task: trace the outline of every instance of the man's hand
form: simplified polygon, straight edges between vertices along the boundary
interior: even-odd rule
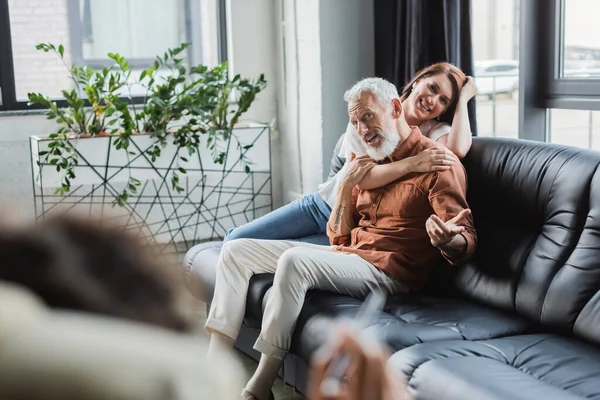
[[[349,169],[346,175],[341,183],[341,187],[347,190],[350,190],[360,183],[368,172],[376,165],[371,158],[367,155],[362,156],[357,158],[354,153],[351,153]]]
[[[426,230],[433,246],[442,250],[442,251],[457,250],[455,244],[457,236],[463,237],[459,235],[465,231],[464,227],[460,225],[461,221],[468,217],[471,213],[471,209],[464,209],[455,217],[446,222],[442,221],[437,215],[432,215],[426,222]]]
[[[449,169],[456,163],[457,159],[455,155],[449,150],[443,146],[438,147],[433,147],[420,152],[417,156],[410,157],[411,163],[411,171],[416,172],[423,173],[435,171],[444,171]]]

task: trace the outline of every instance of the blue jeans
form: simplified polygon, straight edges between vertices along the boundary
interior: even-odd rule
[[[325,245],[330,245],[326,232],[327,223],[332,210],[319,193],[313,193],[305,196],[244,225],[229,230],[223,240],[227,241],[242,238],[277,240],[297,240],[310,243]]]

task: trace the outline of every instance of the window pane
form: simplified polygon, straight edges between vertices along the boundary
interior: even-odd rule
[[[600,42],[597,40],[600,36],[600,8],[597,0],[564,0],[564,12],[563,16],[564,30],[561,71],[561,77],[566,78],[575,78],[600,79]]]
[[[592,149],[596,150],[600,150],[600,111],[582,110],[548,109],[548,123],[547,141],[553,143]]]
[[[62,43],[68,50],[70,46],[69,25],[67,0],[51,2],[52,6],[42,6],[40,2],[17,0],[9,0],[9,11],[15,81],[17,100],[27,100],[27,92],[43,92],[50,96],[60,96],[60,89],[68,89],[72,86],[67,76],[67,70],[60,60],[35,49],[35,45],[42,42]],[[72,61],[71,51],[65,53],[65,60],[69,65]]]
[[[57,0],[42,2],[38,0],[9,0],[10,25],[17,101],[27,101],[27,92],[38,92],[56,99],[61,98],[61,90],[74,87],[68,76],[68,69],[55,55],[36,50],[34,45],[41,43],[64,44],[66,64],[87,65],[97,69],[114,63],[106,56],[108,52],[119,53],[130,61],[134,77],[158,55],[185,42],[193,42],[188,55],[193,63],[206,63],[214,66],[218,47],[217,34],[216,0]],[[133,95],[142,95],[142,91],[134,88]]]
[[[157,55],[162,53],[168,48],[176,47],[187,40],[185,18],[184,0],[79,0],[79,8],[81,24],[82,54],[84,60],[91,60],[95,59],[106,60],[106,56],[109,52],[118,53],[129,59],[152,59]]]
[[[471,2],[472,12],[472,35],[475,64],[475,77],[478,88],[477,105],[477,115],[478,135],[483,136],[518,137],[518,92],[519,72],[518,68],[519,44],[519,0],[489,0]]]

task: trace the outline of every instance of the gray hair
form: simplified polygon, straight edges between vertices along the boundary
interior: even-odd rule
[[[364,92],[371,92],[383,106],[388,107],[390,106],[394,98],[399,98],[399,95],[396,86],[384,79],[375,77],[369,77],[361,80],[344,93],[344,100],[349,103],[358,100]]]

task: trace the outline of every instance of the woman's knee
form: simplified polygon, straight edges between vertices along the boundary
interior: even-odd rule
[[[224,242],[229,242],[234,240],[243,239],[254,239],[261,238],[265,236],[264,232],[265,228],[264,224],[262,224],[260,219],[256,219],[258,220],[251,221],[245,224],[228,230],[224,238]]]
[[[244,238],[243,231],[243,226],[240,227],[232,228],[228,230],[223,240],[224,243],[230,242],[230,241]]]

